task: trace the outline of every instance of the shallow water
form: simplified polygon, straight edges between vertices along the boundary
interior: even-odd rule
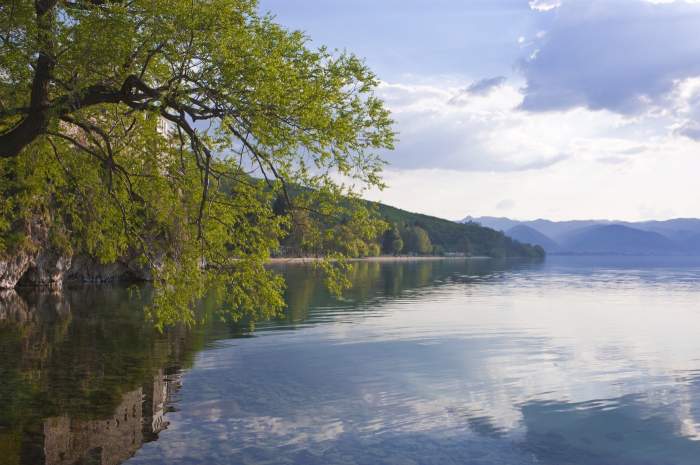
[[[24,296],[21,305],[7,297],[0,313],[0,464],[325,464],[461,464],[638,465],[697,464],[700,458],[700,261],[650,258],[553,257],[542,263],[449,260],[406,263],[360,263],[354,277],[355,287],[342,301],[331,298],[310,270],[300,265],[280,268],[289,281],[287,316],[279,321],[260,324],[252,335],[242,335],[235,329],[213,321],[195,331],[176,329],[160,336],[142,319],[142,301],[117,288],[70,289],[60,296]]]

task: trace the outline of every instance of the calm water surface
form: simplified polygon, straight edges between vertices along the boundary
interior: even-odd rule
[[[0,295],[0,464],[226,464],[267,465],[398,464],[697,465],[700,458],[700,260],[633,258],[551,258],[541,264],[454,260],[405,263],[359,263],[354,279],[356,286],[344,300],[333,300],[310,270],[300,265],[280,269],[289,281],[287,316],[279,321],[261,324],[252,335],[214,320],[192,332],[177,328],[160,335],[143,321],[143,300],[122,289],[105,287],[68,290],[60,295]]]

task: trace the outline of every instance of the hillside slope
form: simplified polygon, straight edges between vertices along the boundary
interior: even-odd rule
[[[445,253],[467,253],[473,256],[485,256],[503,258],[543,258],[545,253],[542,248],[516,241],[502,232],[473,223],[459,223],[444,219],[411,212],[379,203],[375,203],[380,215],[389,223],[419,226],[427,232],[433,244],[441,247]]]

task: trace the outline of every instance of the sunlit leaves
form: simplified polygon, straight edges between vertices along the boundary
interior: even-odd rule
[[[134,0],[127,2],[56,1],[49,29],[39,34],[32,1],[11,1],[0,6],[0,134],[16,125],[29,103],[34,61],[39,52],[50,54],[54,62],[49,85],[49,127],[14,159],[0,160],[0,246],[6,254],[22,244],[22,238],[36,242],[27,225],[36,222],[49,230],[58,250],[87,255],[99,263],[118,263],[152,279],[155,287],[152,316],[160,326],[178,321],[195,322],[192,305],[210,291],[220,295],[231,319],[270,317],[281,309],[283,283],[263,266],[287,234],[298,234],[303,251],[330,259],[318,266],[326,270],[331,288],[338,293],[345,285],[346,256],[365,255],[384,227],[357,197],[366,187],[381,187],[379,151],[392,148],[394,136],[389,113],[374,93],[378,80],[361,59],[349,53],[312,48],[306,35],[280,27],[273,18],[257,14],[257,2],[244,0]],[[157,127],[165,118],[176,126],[168,135],[157,132]],[[282,197],[287,204],[283,211],[273,211],[273,204]],[[95,105],[94,95],[108,96]]]

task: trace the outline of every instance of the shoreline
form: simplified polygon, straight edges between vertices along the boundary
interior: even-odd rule
[[[372,257],[350,258],[346,261],[353,262],[399,262],[422,261],[451,260],[491,260],[493,257],[483,256],[376,256]],[[323,257],[279,257],[267,259],[267,264],[300,264],[317,262],[323,260]]]

